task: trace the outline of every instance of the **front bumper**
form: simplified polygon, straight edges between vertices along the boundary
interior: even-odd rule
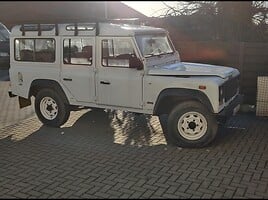
[[[226,107],[219,113],[216,115],[220,118],[222,118],[223,117],[228,118],[234,115],[238,112],[239,108],[243,101],[243,95],[239,94],[240,95],[237,95],[235,99]]]

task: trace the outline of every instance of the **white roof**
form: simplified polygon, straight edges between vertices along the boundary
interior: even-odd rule
[[[95,36],[98,31],[99,36],[127,36],[139,34],[161,33],[165,33],[166,31],[165,29],[139,25],[120,24],[106,23],[99,23],[99,28],[97,31],[97,27],[96,23],[77,23],[77,30],[78,28],[77,35],[80,36]],[[64,36],[75,36],[75,26],[73,23],[65,24],[58,24],[58,31],[59,35]],[[55,25],[51,24],[41,24],[42,31],[40,32],[41,36],[55,36],[56,32]],[[24,24],[25,33],[25,37],[34,36],[38,36],[38,24]],[[21,38],[23,29],[22,25],[17,25],[12,28],[11,33],[12,37],[20,36]],[[31,31],[32,27],[36,30]]]

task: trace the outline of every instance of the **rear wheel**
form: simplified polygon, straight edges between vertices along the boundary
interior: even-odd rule
[[[203,147],[210,143],[214,139],[216,135],[218,126],[215,117],[201,104],[197,102],[193,101],[184,102],[176,106],[171,112],[168,118],[168,133],[169,137],[174,144],[181,147]]]
[[[65,104],[62,100],[62,98],[60,94],[51,89],[42,89],[37,93],[35,101],[35,110],[38,117],[40,121],[44,124],[48,126],[57,127],[59,127],[65,123],[68,119],[70,114],[70,110],[69,105]]]

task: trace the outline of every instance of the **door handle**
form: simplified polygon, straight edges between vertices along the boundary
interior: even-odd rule
[[[100,81],[100,84],[110,85],[110,82],[106,81]]]
[[[64,81],[72,81],[72,79],[70,78],[63,78]]]

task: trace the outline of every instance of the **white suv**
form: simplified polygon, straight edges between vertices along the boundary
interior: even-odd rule
[[[241,95],[239,95],[239,70],[232,68],[219,66],[182,62],[170,39],[166,30],[152,27],[135,25],[104,23],[71,23],[69,24],[38,24],[18,25],[13,27],[10,36],[10,79],[11,83],[10,96],[19,96],[20,108],[31,104],[30,98],[34,95],[36,114],[42,123],[49,126],[58,127],[62,125],[69,119],[70,111],[75,106],[80,106],[123,110],[138,113],[143,113],[155,115],[168,114],[168,134],[176,145],[183,147],[203,147],[212,141],[217,133],[218,121],[221,116],[230,116],[238,111],[241,101]]]

